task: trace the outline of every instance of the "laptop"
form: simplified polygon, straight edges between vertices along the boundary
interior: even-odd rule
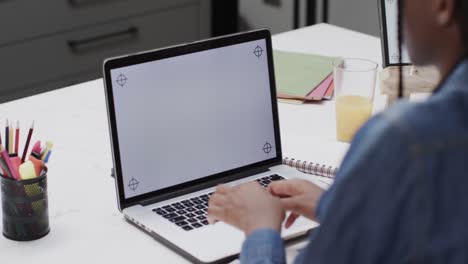
[[[254,181],[265,187],[273,181],[300,177],[298,171],[282,164],[282,157],[272,50],[271,35],[268,30],[259,30],[109,59],[104,62],[105,87],[116,183],[118,207],[126,219],[192,262],[203,263],[213,263],[229,261],[238,257],[245,236],[242,232],[222,222],[210,225],[207,220],[207,208],[210,197],[218,184],[226,184],[231,186]],[[309,230],[318,225],[314,222],[301,217],[294,226],[282,231],[282,237],[287,240],[306,235]]]

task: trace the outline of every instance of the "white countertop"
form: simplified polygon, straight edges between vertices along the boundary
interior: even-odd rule
[[[117,209],[114,183],[110,175],[112,161],[103,84],[100,79],[0,105],[1,119],[22,120],[22,138],[33,119],[37,125],[32,140],[43,140],[52,139],[55,143],[49,166],[48,186],[51,233],[39,240],[31,242],[14,242],[0,236],[0,263],[97,263],[101,261],[107,263],[137,263],[141,261],[149,261],[155,263],[184,263],[188,262],[149,236],[127,223]],[[349,145],[335,141],[334,101],[327,102],[298,105],[280,103],[279,108],[283,151],[285,155],[334,165],[338,165]],[[314,53],[333,56],[366,58],[381,63],[380,39],[367,35],[324,24],[310,27],[274,36],[273,41],[274,49]],[[385,104],[385,98],[376,92],[375,111],[381,110]]]

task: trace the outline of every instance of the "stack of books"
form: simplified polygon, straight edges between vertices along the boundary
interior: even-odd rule
[[[277,97],[283,101],[293,103],[304,103],[310,101],[319,101],[332,99],[334,93],[333,70],[333,61],[338,58],[309,54],[280,51],[274,50],[274,59],[277,88]]]

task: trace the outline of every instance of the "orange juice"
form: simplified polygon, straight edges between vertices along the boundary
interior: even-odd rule
[[[338,96],[336,99],[336,117],[337,139],[344,142],[350,142],[359,128],[368,120],[372,113],[372,100],[369,98],[361,96],[349,96]]]

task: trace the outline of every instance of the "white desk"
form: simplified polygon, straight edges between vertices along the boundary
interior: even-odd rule
[[[0,105],[1,119],[22,120],[23,138],[31,120],[36,120],[36,129],[32,139],[54,139],[55,145],[49,166],[49,195],[51,230],[50,234],[39,240],[31,242],[13,242],[0,236],[0,263],[7,263],[123,263],[137,263],[141,261],[157,263],[186,263],[186,261],[144,233],[125,222],[117,209],[114,184],[110,174],[112,162],[103,84],[101,79]],[[347,148],[347,144],[337,143],[335,138],[334,103],[327,102],[315,104],[299,105],[279,104],[282,142],[285,154],[328,163],[338,164]],[[335,56],[368,58],[381,64],[380,39],[328,25],[318,25],[307,28],[275,36],[274,41],[274,49],[307,52]],[[375,106],[377,110],[382,108],[386,99],[377,95]]]

